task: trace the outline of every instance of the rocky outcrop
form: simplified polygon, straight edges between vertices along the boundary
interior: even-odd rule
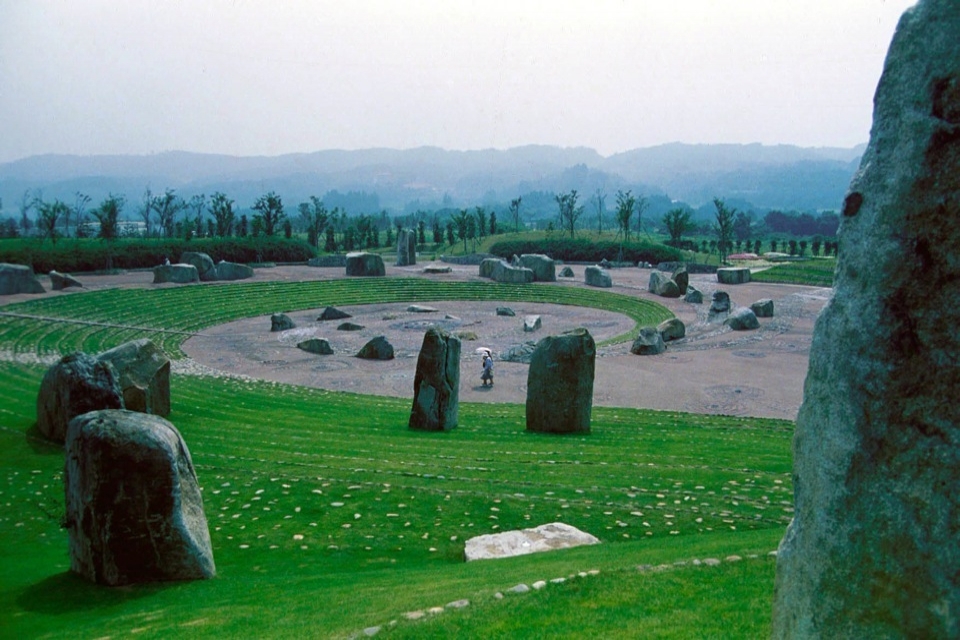
[[[725,284],[732,285],[748,283],[751,281],[751,273],[749,268],[743,267],[730,267],[726,268],[719,268],[717,271],[717,279],[720,284]]]
[[[385,266],[381,256],[378,254],[366,252],[354,252],[346,254],[346,276],[373,277],[385,275]]]
[[[542,326],[541,315],[528,315],[524,317],[523,332],[534,332],[540,329]]]
[[[116,371],[109,363],[100,361],[88,354],[78,352],[65,356],[47,370],[42,380],[37,399],[37,429],[44,437],[59,444],[64,442],[69,422],[78,415],[101,409],[119,409],[124,407],[123,397]]]
[[[757,317],[769,318],[774,316],[774,302],[770,299],[761,299],[751,304],[750,308]]]
[[[870,141],[842,206],[834,295],[817,319],[793,444],[794,517],[778,550],[772,628],[773,638],[960,638],[960,491],[960,403],[956,400],[960,382],[960,261],[960,7],[955,0],[921,0],[900,19],[876,93]]]
[[[533,271],[534,282],[552,282],[556,281],[556,276],[555,261],[547,256],[540,254],[524,254],[520,256],[520,265]]]
[[[708,312],[708,322],[722,322],[729,314],[731,307],[730,295],[723,291],[715,291],[712,297],[712,302]]]
[[[316,319],[319,321],[323,321],[343,319],[352,317],[351,314],[338,309],[332,306],[327,306]]]
[[[200,281],[213,281],[217,280],[217,269],[211,257],[207,253],[187,251],[182,253],[179,263],[193,265],[197,270]]]
[[[511,557],[587,545],[599,544],[600,540],[594,536],[564,523],[556,522],[529,529],[502,532],[497,534],[487,534],[468,539],[465,544],[465,561]]]
[[[681,294],[680,288],[677,283],[664,273],[655,270],[651,272],[648,285],[649,292],[662,297],[673,298],[679,298]]]
[[[639,331],[637,336],[631,345],[630,352],[636,355],[657,355],[664,352],[666,349],[663,338],[657,328],[652,326],[643,326]]]
[[[604,288],[612,288],[612,280],[610,274],[600,266],[593,265],[585,268],[585,285]]]
[[[414,384],[414,398],[408,425],[411,430],[444,431],[456,428],[458,421],[461,341],[457,338],[435,327],[426,331],[418,358]]]
[[[125,343],[102,353],[97,356],[98,361],[109,363],[114,369],[118,377],[125,408],[129,410],[158,415],[164,417],[169,416],[171,408],[170,377],[171,361],[150,339],[143,338]]]
[[[52,269],[49,273],[51,284],[53,290],[61,290],[74,287],[80,288],[84,287],[81,282],[69,274],[62,274]]]
[[[397,236],[397,243],[396,247],[397,257],[396,266],[407,266],[416,264],[416,235],[414,230],[408,229],[399,229]]]
[[[724,324],[728,326],[733,330],[738,331],[742,331],[753,330],[759,328],[759,323],[757,317],[751,309],[746,307],[740,307],[731,312],[728,317],[724,320]]]
[[[675,317],[664,321],[657,325],[657,330],[660,334],[664,342],[681,339],[685,337],[685,326],[682,321]]]
[[[298,348],[304,351],[320,355],[330,355],[334,353],[328,341],[322,338],[311,338],[297,343]]]
[[[284,331],[295,328],[296,326],[293,320],[285,314],[281,313],[276,313],[271,315],[271,332],[277,332]]]
[[[27,266],[7,263],[0,263],[0,295],[11,295],[21,293],[29,293],[34,294],[45,293],[45,289],[35,276],[31,268]]]
[[[385,336],[377,336],[366,343],[356,355],[357,358],[373,360],[389,360],[394,358],[394,349]]]
[[[86,413],[72,420],[67,433],[64,481],[71,570],[92,582],[112,586],[163,581],[212,578],[216,571],[199,485],[187,446],[174,426],[159,416],[127,411],[105,410]]]
[[[215,279],[221,281],[232,281],[252,278],[254,274],[253,268],[247,265],[238,263],[224,261],[220,261],[216,266]]]
[[[196,267],[190,264],[170,264],[168,265],[160,265],[153,268],[154,279],[152,284],[175,283],[181,284],[199,282],[199,273]]]
[[[526,407],[526,429],[533,432],[554,433],[590,433],[596,350],[595,343],[588,330],[580,328],[557,336],[549,336],[540,340],[532,356],[528,373]]]

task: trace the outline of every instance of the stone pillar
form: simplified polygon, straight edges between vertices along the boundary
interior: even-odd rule
[[[407,266],[416,264],[416,234],[414,230],[410,229],[399,229],[397,237],[397,259],[396,266]]]
[[[558,336],[548,336],[539,341],[533,354],[528,372],[526,407],[526,430],[535,432],[558,433],[590,433],[596,350],[594,339],[586,329],[578,328]]]
[[[418,360],[414,383],[414,398],[409,421],[409,429],[433,431],[452,430],[458,423],[461,340],[440,329],[432,328],[426,331]]]
[[[960,81],[960,5],[954,0],[922,0],[901,18],[876,92],[871,140],[844,201],[834,296],[817,320],[810,355],[810,363],[794,438],[795,516],[779,548],[773,614],[773,638],[960,637],[960,330]]]

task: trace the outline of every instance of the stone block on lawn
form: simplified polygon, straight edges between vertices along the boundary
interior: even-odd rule
[[[394,349],[385,336],[377,336],[366,343],[355,356],[362,359],[377,360],[389,360],[394,358]]]
[[[181,254],[180,263],[193,265],[197,270],[200,281],[213,281],[217,280],[217,269],[211,257],[207,253],[188,251]]]
[[[338,309],[332,306],[327,306],[317,318],[318,321],[326,321],[331,320],[344,319],[352,317],[351,314]]]
[[[727,326],[736,331],[741,331],[754,330],[760,327],[757,317],[751,309],[746,307],[740,307],[731,312],[724,322]]]
[[[761,299],[751,304],[750,308],[759,319],[761,317],[766,318],[774,317],[774,302],[770,299]]]
[[[539,315],[528,315],[524,317],[523,332],[534,332],[540,329],[542,325],[541,316]]]
[[[104,410],[82,414],[71,421],[67,432],[64,480],[71,570],[92,582],[112,586],[161,581],[203,579],[216,575],[213,554],[199,486],[187,446],[173,425],[159,416],[120,410]]]
[[[153,268],[154,277],[153,284],[174,283],[182,284],[200,282],[199,273],[196,267],[190,264],[171,264],[167,265],[160,265]]]
[[[526,408],[526,429],[533,432],[552,433],[590,433],[596,350],[594,339],[586,329],[579,328],[556,336],[547,336],[539,341],[532,356],[528,373]]]
[[[680,290],[680,295],[682,296],[686,294],[689,287],[689,274],[686,265],[679,265],[673,272],[671,278],[677,285]]]
[[[663,338],[657,328],[653,326],[645,326],[640,328],[637,336],[631,345],[630,352],[636,355],[657,355],[664,352],[666,349]]]
[[[37,398],[37,428],[44,437],[59,444],[64,442],[69,422],[78,415],[101,409],[119,409],[125,407],[117,373],[109,363],[103,362],[88,354],[77,352],[63,357],[48,369],[41,382]]]
[[[345,267],[347,276],[373,277],[385,275],[385,266],[382,257],[378,254],[367,252],[351,252],[346,255],[346,262]]]
[[[0,295],[9,295],[21,293],[29,293],[34,294],[45,293],[45,289],[37,279],[30,267],[22,265],[4,263],[0,263]]]
[[[592,265],[585,268],[585,285],[604,288],[612,288],[612,280],[610,274],[600,266]]]
[[[83,286],[81,282],[69,274],[62,274],[52,269],[49,273],[51,284],[53,290],[62,290],[68,288],[75,287],[82,288]]]
[[[461,341],[441,329],[431,328],[426,331],[421,349],[419,353],[414,383],[414,398],[408,425],[411,430],[444,431],[456,428],[458,421]]]
[[[751,273],[749,268],[743,267],[727,267],[717,269],[717,279],[720,284],[727,284],[732,285],[749,283],[751,280]]]
[[[657,325],[657,329],[661,336],[664,342],[681,339],[685,337],[685,326],[682,321],[675,317],[664,321]]]
[[[520,262],[521,266],[529,269],[533,272],[535,282],[552,282],[556,281],[556,274],[555,261],[547,256],[542,254],[524,254],[520,256]]]
[[[334,353],[328,341],[322,338],[311,338],[297,343],[298,348],[304,351],[320,355],[330,355]]]
[[[222,261],[216,264],[216,280],[223,281],[232,281],[252,278],[254,274],[253,268],[245,264],[225,261]]]
[[[169,416],[171,408],[170,377],[171,361],[150,339],[143,338],[125,343],[97,355],[98,361],[110,363],[116,372],[124,401],[125,409],[158,415],[164,417]]]
[[[565,523],[555,522],[529,529],[509,531],[496,534],[486,534],[468,539],[465,544],[465,558],[467,562],[477,560],[503,558],[588,545],[599,544],[600,540],[594,536]]]
[[[277,332],[284,331],[295,328],[296,326],[294,322],[290,317],[283,313],[276,313],[271,315],[271,332]]]

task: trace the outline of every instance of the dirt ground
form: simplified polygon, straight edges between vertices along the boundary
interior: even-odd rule
[[[417,355],[426,329],[434,325],[472,337],[462,342],[460,401],[525,403],[528,365],[500,360],[499,356],[511,347],[580,326],[587,328],[597,341],[631,330],[633,322],[621,314],[550,304],[442,301],[418,303],[437,309],[426,313],[409,312],[405,303],[338,307],[352,315],[351,321],[365,326],[360,332],[337,331],[340,321],[316,321],[322,308],[289,313],[297,328],[271,334],[269,316],[254,317],[211,328],[186,341],[183,348],[193,363],[224,372],[320,388],[412,398]],[[831,289],[754,283],[722,286],[735,306],[746,306],[765,297],[774,300],[775,317],[761,320],[758,331],[736,332],[706,319],[712,293],[720,288],[714,275],[691,275],[691,284],[704,292],[705,304],[697,305],[655,296],[646,291],[650,270],[635,268],[612,269],[613,291],[653,300],[666,306],[687,326],[687,337],[668,344],[667,352],[656,356],[630,355],[628,342],[598,351],[594,389],[594,405],[636,407],[704,413],[795,419],[800,404],[815,318],[831,295]],[[254,280],[323,280],[345,277],[343,269],[281,266],[256,270]],[[165,287],[185,285],[153,285],[151,271],[135,271],[116,275],[80,277],[86,290],[119,287]],[[387,276],[422,276],[437,280],[477,279],[477,267],[452,265],[452,273],[422,275],[423,264],[407,267],[387,266]],[[394,361],[366,361],[353,356],[368,339],[380,335],[386,336],[396,351]],[[480,384],[480,358],[474,352],[480,346],[491,348],[495,355],[495,385],[487,388]],[[328,339],[335,355],[319,356],[297,349],[296,343],[313,336]],[[557,286],[584,286],[584,266],[573,265],[574,279],[561,279]],[[529,334],[522,330],[525,315],[540,315],[543,328]],[[517,317],[496,316],[496,306],[511,306]],[[36,296],[4,296],[3,305]],[[43,295],[78,295],[78,290]]]

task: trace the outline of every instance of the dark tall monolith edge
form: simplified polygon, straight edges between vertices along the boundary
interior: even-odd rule
[[[454,429],[458,423],[461,340],[435,327],[426,331],[418,360],[414,383],[414,398],[409,421],[409,428],[417,430],[440,431]]]
[[[548,433],[590,433],[596,349],[594,339],[586,329],[579,328],[557,336],[548,336],[538,342],[531,359],[528,375],[526,407],[526,427],[528,431]]]
[[[810,353],[810,363],[794,438],[795,516],[778,550],[772,633],[774,638],[960,638],[960,330],[960,112],[960,4],[954,0],[922,0],[901,18],[876,92],[871,140],[844,201],[834,296],[818,318]]]

